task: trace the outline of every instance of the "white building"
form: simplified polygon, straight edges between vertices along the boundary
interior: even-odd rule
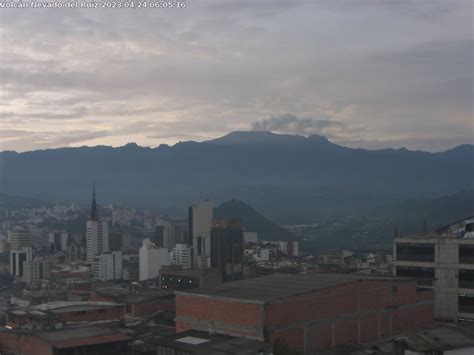
[[[87,252],[87,260],[90,264],[93,260],[94,256],[99,254],[108,252],[109,250],[108,221],[87,220],[86,230]]]
[[[194,257],[194,266],[198,268],[205,266],[209,266],[210,260],[210,236],[212,227],[213,213],[213,207],[212,202],[206,200],[189,207],[188,217],[189,219],[189,229],[190,240],[192,240],[192,244]],[[203,264],[207,263],[207,265]]]
[[[90,218],[87,222],[86,227],[87,261],[88,263],[92,263],[95,255],[109,252],[109,246],[108,221],[102,221],[99,219],[95,196],[95,187],[93,190],[93,197],[91,209],[91,214]]]
[[[49,277],[50,266],[49,262],[43,259],[39,258],[35,258],[35,260],[25,261],[23,263],[23,281],[29,284],[37,284],[43,279]]]
[[[190,269],[192,266],[191,262],[192,260],[192,249],[190,248],[185,244],[176,244],[176,245],[170,253],[170,263],[173,265],[179,265],[183,266],[184,269]]]
[[[123,271],[123,259],[122,252],[118,251],[108,253],[104,253],[94,256],[92,266],[93,277],[100,280],[104,281],[113,280],[117,280],[122,279]]]
[[[53,252],[63,251],[63,252],[67,251],[67,243],[69,236],[68,232],[62,231],[55,231],[57,232],[53,232],[49,233],[48,240],[49,243]]]
[[[270,259],[270,249],[257,248],[254,253],[253,255],[253,259],[257,262],[268,262]]]
[[[258,240],[258,236],[257,232],[250,232],[244,231],[244,243],[252,243],[256,244]]]
[[[343,250],[333,250],[328,252],[322,256],[322,263],[325,264],[338,265],[342,265],[346,264],[346,259],[350,257],[354,254],[353,251]]]
[[[169,252],[167,248],[156,248],[155,244],[148,239],[144,239],[142,246],[139,250],[139,280],[141,281],[150,279],[158,277],[161,267],[165,265],[169,265]]]

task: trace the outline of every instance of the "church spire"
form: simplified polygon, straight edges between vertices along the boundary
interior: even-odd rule
[[[90,220],[94,221],[98,221],[98,213],[96,201],[95,185],[95,181],[93,181],[93,193],[92,198],[91,211]]]

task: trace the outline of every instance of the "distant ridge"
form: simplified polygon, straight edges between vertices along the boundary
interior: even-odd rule
[[[29,208],[33,208],[45,206],[50,206],[51,204],[47,202],[32,198],[22,196],[5,194],[6,193],[0,193],[0,208],[18,209]]]
[[[258,144],[262,145],[269,144],[297,144],[306,142],[310,140],[315,141],[320,140],[318,141],[330,144],[326,137],[315,135],[307,137],[299,135],[281,134],[277,134],[265,131],[236,131],[219,138],[207,141],[206,143],[231,145],[236,144]]]
[[[234,132],[220,138],[204,142],[182,142],[173,146],[161,145],[156,148],[141,147],[134,143],[116,148],[105,146],[52,149],[21,153],[6,152],[0,153],[0,193],[29,196],[48,201],[76,201],[80,203],[88,203],[91,181],[96,180],[99,199],[104,202],[121,203],[137,207],[159,208],[170,214],[185,215],[185,206],[192,204],[202,192],[218,202],[235,198],[249,203],[271,219],[283,224],[312,222],[343,215],[360,215],[380,207],[412,198],[431,198],[474,188],[473,154],[474,145],[463,145],[445,152],[432,153],[399,149],[370,150],[349,148],[332,143],[322,136],[284,135],[258,131],[245,132]]]

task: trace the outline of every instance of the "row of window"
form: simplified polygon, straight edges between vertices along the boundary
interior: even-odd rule
[[[409,267],[397,266],[396,271],[397,276],[414,278],[419,280],[417,285],[424,287],[432,287],[435,276],[434,268],[420,267]],[[466,270],[460,269],[458,273],[458,287],[461,288],[474,289],[474,270]]]
[[[399,243],[396,247],[396,259],[399,261],[410,261],[431,262],[435,262],[435,253],[434,244],[419,243]],[[459,245],[459,263],[474,264],[474,245]]]

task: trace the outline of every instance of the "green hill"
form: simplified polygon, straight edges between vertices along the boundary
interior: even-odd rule
[[[238,200],[231,200],[221,204],[221,205],[214,209],[214,218],[219,219],[226,219],[237,218],[242,220],[245,230],[251,232],[257,232],[259,240],[280,241],[290,241],[297,240],[296,236],[278,225],[269,220],[250,206]]]

